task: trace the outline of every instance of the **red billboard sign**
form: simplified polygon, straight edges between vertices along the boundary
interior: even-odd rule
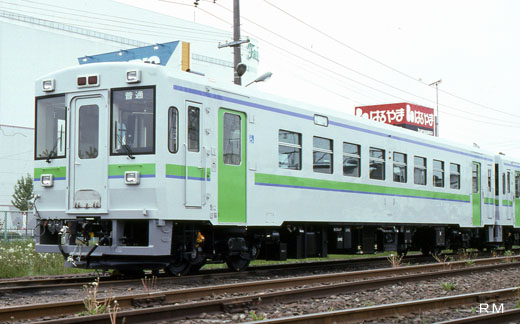
[[[355,107],[355,115],[370,119],[376,121],[412,129],[416,129],[429,130],[433,132],[435,122],[434,113],[434,109],[409,103],[395,103],[389,104]]]

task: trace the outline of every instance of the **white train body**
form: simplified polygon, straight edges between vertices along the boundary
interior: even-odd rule
[[[438,247],[481,246],[519,240],[515,230],[520,224],[520,163],[470,147],[465,147],[434,137],[391,126],[379,124],[346,114],[274,97],[247,88],[209,82],[204,77],[151,64],[129,63],[98,63],[69,68],[46,76],[36,82],[35,180],[36,206],[40,219],[39,251],[60,252],[79,266],[106,268],[170,268],[173,272],[184,273],[190,266],[199,267],[208,259],[226,261],[238,270],[252,258],[283,254],[285,246],[293,256],[326,255],[327,250],[342,251],[373,250],[375,244],[388,245],[402,251],[414,245],[426,251]]]

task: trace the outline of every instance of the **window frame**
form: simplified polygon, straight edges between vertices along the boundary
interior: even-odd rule
[[[369,179],[384,181],[386,180],[386,151],[383,149],[378,148],[374,147],[369,147]],[[378,178],[372,177],[372,173],[370,167],[371,167],[373,163],[382,164],[382,178]],[[372,157],[372,152],[376,152],[374,151],[378,151],[382,152],[382,158],[378,158]]]
[[[407,154],[400,152],[393,152],[393,167],[392,171],[393,177],[393,182],[402,183],[407,183]],[[396,176],[395,169],[397,167],[401,170],[404,166],[404,182],[403,179],[397,180],[396,181]],[[396,163],[396,154],[401,155],[404,157],[404,162],[398,161]],[[398,177],[401,175],[397,175]]]
[[[450,163],[450,189],[460,190],[461,189],[460,186],[460,164],[454,163]],[[453,187],[452,184],[452,176],[456,176],[457,178],[457,187]],[[456,166],[457,168],[458,169],[454,172],[452,169],[452,166]]]
[[[193,104],[188,104],[186,108],[186,112],[187,116],[186,121],[186,134],[187,138],[186,139],[187,151],[193,153],[199,153],[201,148],[201,107]],[[191,109],[195,109],[198,113],[197,118],[197,139],[196,144],[197,142],[197,147],[195,148],[190,145],[191,144],[190,137],[190,128],[189,124],[190,120],[190,111]]]
[[[38,101],[43,99],[47,99],[59,97],[63,97],[63,100],[65,116],[64,118],[65,122],[64,147],[66,148],[68,143],[67,139],[69,135],[68,128],[68,108],[66,100],[66,95],[63,93],[58,94],[39,96],[35,97],[34,112],[34,120],[35,124],[34,131],[35,136],[34,137],[34,160],[43,160],[62,159],[67,157],[67,150],[65,149],[63,155],[57,155],[49,157],[37,157],[38,151],[38,132]]]
[[[99,155],[99,147],[100,149],[99,138],[100,114],[101,110],[98,104],[89,104],[87,105],[81,105],[77,110],[77,116],[78,120],[77,127],[78,127],[77,132],[77,141],[75,144],[77,147],[76,151],[77,158],[83,160],[96,159]],[[86,127],[88,129],[89,124],[85,125],[84,122],[86,116],[84,115],[85,111],[84,107],[95,107],[96,113],[96,124],[97,132],[95,132],[95,142],[96,146],[94,148],[96,151],[94,156],[89,156],[89,154],[84,151],[82,155],[82,149],[85,142],[82,141],[82,133]],[[87,110],[87,113],[91,112]]]
[[[488,191],[491,192],[492,192],[492,172],[491,167],[492,166],[488,165]]]
[[[511,181],[510,182],[511,178],[511,171],[508,170],[507,173],[507,192],[508,194],[511,193],[511,185],[510,187]]]
[[[427,184],[427,159],[426,157],[418,156],[414,155],[414,184],[417,185],[421,185],[426,186]],[[417,179],[416,174],[416,170],[418,170],[425,173],[424,174],[423,179],[424,179],[423,183],[418,182]],[[423,165],[420,165],[416,164],[416,159],[420,159],[424,162]]]
[[[515,184],[515,193],[514,198],[520,198],[520,172],[516,171],[514,174]]]
[[[361,146],[362,145],[353,143],[347,142],[343,142],[343,176],[356,177],[361,177]],[[357,172],[358,170],[357,175],[353,175],[347,174],[345,172],[345,157],[351,158],[353,159],[357,159],[358,163]],[[357,154],[345,152],[345,144],[353,146],[353,147],[357,147]]]
[[[114,140],[113,135],[114,119],[113,112],[114,96],[114,92],[119,91],[129,91],[149,89],[153,89],[153,103],[152,107],[153,111],[153,127],[152,131],[153,137],[153,149],[149,152],[136,152],[132,150],[131,153],[132,156],[139,155],[156,155],[156,142],[157,138],[156,133],[156,114],[157,110],[156,108],[157,102],[156,97],[157,93],[155,84],[151,86],[141,86],[131,87],[111,88],[110,91],[110,105],[109,109],[110,121],[110,131],[109,135],[110,143],[110,156],[124,156],[128,155],[128,152],[123,151],[119,153],[114,151]]]
[[[472,194],[475,194],[480,193],[481,189],[479,185],[479,181],[480,166],[481,168],[480,164],[473,163],[472,166]]]
[[[278,167],[285,170],[295,170],[299,171],[302,170],[302,146],[303,148],[302,141],[302,133],[287,130],[283,129],[279,129],[278,132]],[[299,157],[298,168],[286,168],[282,167],[280,159],[280,148],[281,146],[296,149],[300,150],[299,151]],[[280,133],[281,131],[293,134],[297,134],[298,136],[298,140],[299,144],[290,143],[286,142],[281,142],[280,139]]]
[[[334,172],[334,155],[333,151],[334,147],[333,148],[334,143],[333,139],[331,139],[319,136],[313,136],[313,152],[312,150],[313,156],[313,172],[317,173],[328,174],[333,174]],[[330,172],[326,172],[316,171],[320,169],[316,168],[314,156],[316,152],[317,153],[330,154]],[[315,138],[317,138],[331,142],[330,143],[330,148],[332,149],[327,149],[316,147],[315,148],[314,141]]]
[[[223,164],[230,166],[242,166],[243,156],[242,147],[243,139],[242,116],[238,114],[230,112],[224,112],[222,116],[222,158]],[[225,150],[226,144],[225,146],[226,132],[226,118],[230,116],[238,119],[238,130],[240,131],[238,144],[238,154],[239,160],[237,164],[235,161],[226,161],[226,157],[225,153],[228,152]],[[233,156],[237,156],[236,152],[232,152]],[[232,139],[230,137],[228,140]]]
[[[444,188],[445,186],[445,162],[440,160],[433,159],[433,165],[432,169],[433,171],[432,175],[433,187],[440,188]],[[440,173],[441,177],[440,178],[441,181],[441,185],[437,185],[435,178],[437,173]],[[441,167],[440,169],[438,168],[436,168],[436,162],[439,162]]]
[[[179,148],[179,116],[179,110],[174,106],[170,106],[168,109],[168,138],[167,142],[168,150],[170,153],[175,154],[178,152]],[[175,138],[175,150],[173,151],[172,152],[170,142],[171,135],[170,130],[172,129],[171,126],[171,120],[170,116],[172,111],[176,111],[176,118],[175,133],[176,131]]]

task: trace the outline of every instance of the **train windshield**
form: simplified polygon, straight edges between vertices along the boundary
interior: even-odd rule
[[[66,118],[65,95],[58,96],[37,98],[36,102],[35,149],[35,159],[44,159],[48,161],[55,158],[61,158],[65,157],[66,133]]]
[[[111,119],[111,155],[127,155],[131,157],[135,154],[151,154],[155,153],[155,146],[154,132],[155,120],[154,116],[155,110],[155,94],[154,88],[140,88],[134,89],[112,90],[112,96]]]

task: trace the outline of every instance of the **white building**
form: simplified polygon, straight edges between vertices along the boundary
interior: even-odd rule
[[[190,43],[190,67],[193,71],[203,73],[209,78],[233,81],[233,60],[232,47],[218,49],[218,44],[232,40],[232,30],[225,31],[107,0],[33,0],[13,0],[0,6],[0,210],[12,209],[11,198],[16,180],[28,173],[32,174],[34,111],[34,81],[37,77],[59,69],[78,64],[78,59],[100,54],[179,40]],[[248,65],[248,71],[243,78],[244,83],[253,80],[257,75],[258,55],[254,55],[255,45],[245,44],[242,51],[242,61]],[[180,68],[177,63],[167,64],[172,68]]]

